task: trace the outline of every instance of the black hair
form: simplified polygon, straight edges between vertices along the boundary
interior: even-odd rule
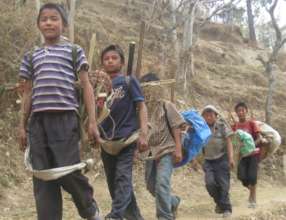
[[[244,108],[248,111],[248,107],[246,103],[244,102],[239,102],[235,105],[234,109],[236,112],[239,107],[243,107]]]
[[[101,61],[103,64],[103,58],[106,53],[110,51],[114,51],[117,52],[121,59],[121,63],[124,63],[125,61],[124,53],[122,49],[119,45],[115,44],[112,44],[108,46],[102,50],[101,55]]]
[[[68,21],[67,14],[63,6],[59,4],[53,3],[47,3],[42,6],[41,7],[38,14],[37,20],[37,24],[39,24],[41,13],[44,11],[42,10],[49,9],[53,9],[57,11],[60,15],[62,19],[63,23],[64,26],[68,26]]]
[[[147,82],[158,81],[160,80],[156,73],[152,73],[152,72],[146,74],[140,78],[140,82]]]

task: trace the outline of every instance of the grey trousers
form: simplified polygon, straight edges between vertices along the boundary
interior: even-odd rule
[[[53,168],[75,164],[80,162],[79,145],[79,124],[77,114],[73,111],[64,111],[62,112],[43,112],[33,113],[29,125],[29,135],[31,159],[33,168],[40,170]],[[80,171],[76,171],[57,180],[51,181],[43,181],[33,177],[34,194],[38,216],[38,220],[62,220],[62,199],[61,188],[70,193],[81,217],[86,218],[93,216],[98,208],[95,201],[93,198],[93,188],[89,185],[88,180]]]
[[[213,160],[205,160],[203,168],[205,173],[205,182],[207,190],[209,194],[214,200],[216,204],[221,210],[226,211],[232,211],[232,208],[229,197],[230,181],[230,171],[228,162],[227,155],[225,155],[220,158]]]

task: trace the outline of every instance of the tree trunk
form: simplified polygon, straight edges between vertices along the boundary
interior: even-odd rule
[[[255,32],[254,21],[254,17],[252,11],[252,0],[246,0],[247,5],[247,9],[248,21],[249,35],[250,43],[254,46],[258,45],[257,44],[256,36]]]
[[[188,6],[188,14],[185,16],[188,16],[184,24],[183,39],[182,47],[180,55],[180,58],[179,71],[177,75],[176,79],[178,83],[178,88],[180,91],[183,89],[183,94],[187,94],[188,92],[188,86],[193,75],[193,65],[194,67],[193,60],[193,53],[192,49],[193,45],[193,29],[195,17],[196,10],[198,1],[191,2],[191,0]],[[183,83],[183,88],[179,85],[182,85]]]
[[[161,65],[162,63],[161,67],[161,71],[160,71],[163,76],[167,76],[166,75],[167,70],[166,69],[168,64],[167,63],[167,58],[168,52],[166,51],[167,49],[165,45],[166,45],[167,39],[167,34],[165,33],[162,34],[162,39],[160,40],[161,42],[161,52],[159,54],[159,58]]]
[[[273,95],[275,88],[275,80],[276,82],[275,76],[273,72],[273,68],[272,63],[268,63],[266,67],[266,72],[268,79],[268,90],[266,99],[265,110],[265,120],[267,124],[271,125],[272,121],[272,113],[273,99]]]
[[[180,53],[180,47],[178,39],[178,36],[176,28],[177,24],[176,13],[176,9],[175,0],[170,0],[171,16],[171,25],[172,29],[171,32],[172,42],[174,54],[173,54],[177,68],[179,66],[180,58],[179,51]],[[176,67],[175,69],[177,69]]]

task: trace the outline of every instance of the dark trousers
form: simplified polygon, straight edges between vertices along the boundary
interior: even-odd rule
[[[34,113],[31,118],[29,126],[29,135],[31,159],[33,169],[42,170],[76,164],[76,163],[80,162],[79,145],[79,128],[78,117],[74,111],[65,111],[61,112],[44,112]],[[38,220],[62,220],[62,202],[61,187],[69,193],[70,193],[81,217],[86,218],[93,216],[95,214],[97,207],[93,197],[93,188],[88,184],[88,180],[79,170],[56,180],[52,181],[43,181],[33,177],[34,193],[38,217]]]
[[[133,190],[132,181],[132,170],[134,154],[136,145],[132,143],[131,145],[123,149],[118,155],[114,156],[107,153],[102,149],[102,154],[101,154],[107,180],[109,191],[112,198],[112,207],[111,212],[106,216],[112,218],[121,219],[125,218],[128,220],[141,220],[143,219],[140,213],[135,197]]]
[[[245,157],[240,160],[238,167],[238,172],[237,174],[239,181],[240,179],[243,185],[243,186],[247,187],[250,185],[254,186],[257,182],[258,163],[259,160],[258,155],[250,155],[252,156]]]
[[[216,204],[221,210],[226,211],[232,211],[232,208],[229,197],[230,181],[230,173],[228,161],[226,154],[220,158],[213,160],[205,160],[203,168],[204,168],[205,176],[205,182],[207,190],[209,194],[214,200]]]

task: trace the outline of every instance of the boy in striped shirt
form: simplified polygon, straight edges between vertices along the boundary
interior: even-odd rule
[[[100,143],[100,138],[98,133],[95,115],[95,107],[93,91],[87,75],[88,65],[83,49],[78,46],[76,48],[77,57],[74,67],[72,52],[74,45],[61,39],[61,35],[64,29],[67,25],[67,20],[64,10],[57,4],[49,3],[42,6],[37,19],[37,25],[43,36],[45,41],[43,46],[28,53],[24,56],[20,69],[20,78],[24,81],[23,85],[24,89],[23,99],[21,108],[22,114],[19,129],[20,146],[23,151],[27,145],[26,131],[28,126],[29,134],[31,160],[33,168],[38,170],[42,170],[72,165],[80,162],[79,145],[80,134],[79,123],[77,113],[79,106],[75,84],[77,77],[75,71],[79,72],[79,77],[83,91],[84,100],[89,118],[88,135],[92,139]],[[62,220],[62,202],[61,187],[71,194],[81,217],[90,220],[99,220],[98,208],[93,197],[93,190],[86,177],[82,175],[80,171],[76,171],[57,180],[45,181],[33,177],[34,193],[38,217],[39,220]]]

